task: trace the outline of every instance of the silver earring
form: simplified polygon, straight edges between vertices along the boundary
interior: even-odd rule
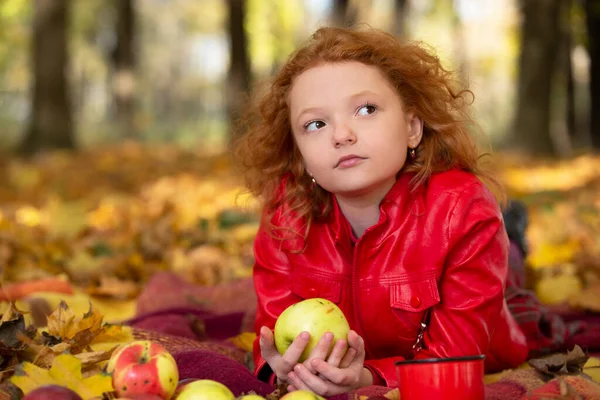
[[[316,181],[314,177],[312,177],[311,180],[313,184],[316,184]]]
[[[414,159],[416,156],[416,152],[414,148],[412,149],[411,149],[409,153],[410,153],[411,158]]]

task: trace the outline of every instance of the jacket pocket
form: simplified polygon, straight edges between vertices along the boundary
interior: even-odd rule
[[[420,330],[420,326],[425,316],[425,311],[440,302],[440,297],[435,277],[428,278],[416,281],[392,283],[390,286],[390,306],[396,318],[399,337],[400,336],[414,342]]]
[[[340,282],[330,278],[325,278],[319,275],[314,275],[306,272],[302,273],[296,271],[292,271],[291,278],[291,291],[303,299],[316,298],[324,298],[338,304],[341,297],[341,284]]]
[[[390,287],[390,306],[393,308],[415,313],[423,311],[440,302],[440,298],[435,277],[431,277],[423,280],[400,283],[393,283]]]

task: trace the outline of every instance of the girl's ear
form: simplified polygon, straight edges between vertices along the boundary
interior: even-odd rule
[[[408,138],[407,136],[408,147],[412,149],[416,148],[420,143],[422,139],[423,131],[423,120],[415,114],[411,112],[406,115],[408,126]]]

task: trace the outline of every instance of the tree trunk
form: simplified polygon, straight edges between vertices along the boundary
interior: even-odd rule
[[[462,86],[468,87],[469,83],[469,69],[467,53],[467,47],[464,29],[465,29],[457,8],[456,0],[453,0],[451,7],[452,32],[453,34],[453,43],[455,58],[455,63],[457,67]]]
[[[35,0],[33,4],[34,8],[32,49],[32,59],[34,80],[32,98],[32,105],[31,118],[27,132],[19,150],[23,154],[31,154],[46,149],[75,149],[75,142],[73,136],[73,125],[67,77],[68,59],[67,33],[69,0]]]
[[[590,126],[591,139],[592,145],[595,150],[600,150],[600,0],[586,0],[585,3],[587,30],[588,30],[588,49],[590,57],[590,92],[591,106],[590,113],[591,117]]]
[[[230,51],[230,64],[228,78],[228,97],[229,119],[231,123],[238,118],[244,103],[245,98],[250,86],[250,62],[248,52],[247,37],[244,25],[246,12],[246,0],[228,0],[229,10],[229,21]]]
[[[570,17],[570,13],[572,6],[572,0],[565,0],[567,20],[562,24],[561,35],[561,58],[562,66],[566,80],[566,127],[568,135],[573,141],[576,139],[577,133],[576,129],[578,125],[576,115],[575,92],[575,86],[573,74],[573,68],[571,55],[573,48],[572,19]]]
[[[523,20],[521,31],[521,51],[519,61],[518,95],[514,133],[514,140],[523,148],[536,155],[554,155],[555,151],[550,132],[550,116],[551,92],[553,76],[556,69],[560,38],[560,22],[561,0],[521,0],[521,5]]]
[[[334,0],[333,9],[333,25],[339,27],[351,27],[357,23],[357,8],[350,4],[350,0]]]
[[[135,28],[135,13],[133,0],[116,0],[117,17],[116,32],[116,45],[112,55],[113,67],[113,92],[116,109],[116,118],[121,137],[128,138],[133,138],[137,137],[136,127],[134,122],[135,114]]]
[[[402,38],[407,35],[407,29],[406,25],[408,9],[409,9],[408,0],[394,0],[395,8],[395,13],[393,27],[393,32],[396,37]]]

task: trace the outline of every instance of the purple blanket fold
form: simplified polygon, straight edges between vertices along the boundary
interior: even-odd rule
[[[168,334],[186,337],[199,340],[224,340],[242,333],[242,322],[245,315],[244,312],[233,312],[225,314],[215,314],[198,308],[186,307],[172,307],[139,315],[124,323],[137,328],[156,331]]]
[[[258,380],[247,368],[225,356],[208,351],[196,350],[190,350],[173,354],[178,366],[180,375],[180,379],[194,378],[199,379],[211,379],[222,383],[228,387],[236,396],[253,391],[263,396],[273,392],[274,388],[268,384]]]

